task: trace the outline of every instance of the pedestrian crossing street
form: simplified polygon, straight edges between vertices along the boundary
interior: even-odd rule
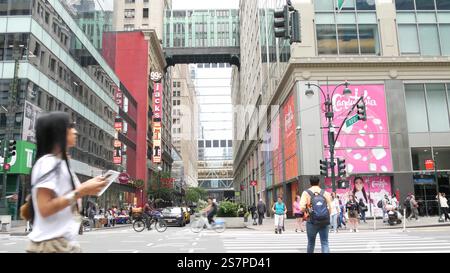
[[[431,236],[423,236],[413,235],[399,231],[392,232],[383,232],[363,231],[356,233],[351,233],[347,231],[329,234],[329,245],[331,253],[450,253],[450,240],[438,239]],[[223,241],[224,247],[227,253],[306,253],[307,243],[306,233],[285,233],[280,235],[268,232],[260,232],[251,234],[234,232],[234,233],[228,231],[223,235]],[[316,239],[315,252],[321,253],[319,234]]]

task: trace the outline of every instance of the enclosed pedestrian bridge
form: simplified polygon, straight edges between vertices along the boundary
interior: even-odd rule
[[[232,65],[240,66],[239,55],[240,55],[239,38],[239,10],[165,10],[164,35],[163,44],[168,66],[173,66],[177,64],[202,63],[229,63]]]

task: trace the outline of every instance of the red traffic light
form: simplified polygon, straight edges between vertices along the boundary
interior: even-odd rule
[[[4,165],[4,169],[5,171],[9,171],[11,166],[9,165],[11,164],[5,163]]]

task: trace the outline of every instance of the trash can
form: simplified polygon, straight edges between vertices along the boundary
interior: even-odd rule
[[[0,232],[9,232],[11,228],[11,216],[9,215],[1,215],[0,218]]]

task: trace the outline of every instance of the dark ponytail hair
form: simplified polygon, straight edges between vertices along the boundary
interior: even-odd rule
[[[35,161],[36,162],[42,157],[48,154],[54,154],[56,148],[60,154],[63,160],[66,164],[70,174],[72,182],[72,184],[75,188],[73,181],[72,173],[70,172],[70,168],[69,161],[67,155],[67,130],[75,127],[75,124],[70,121],[70,115],[64,112],[49,112],[51,113],[42,114],[37,120],[35,128],[36,132],[37,151]]]

